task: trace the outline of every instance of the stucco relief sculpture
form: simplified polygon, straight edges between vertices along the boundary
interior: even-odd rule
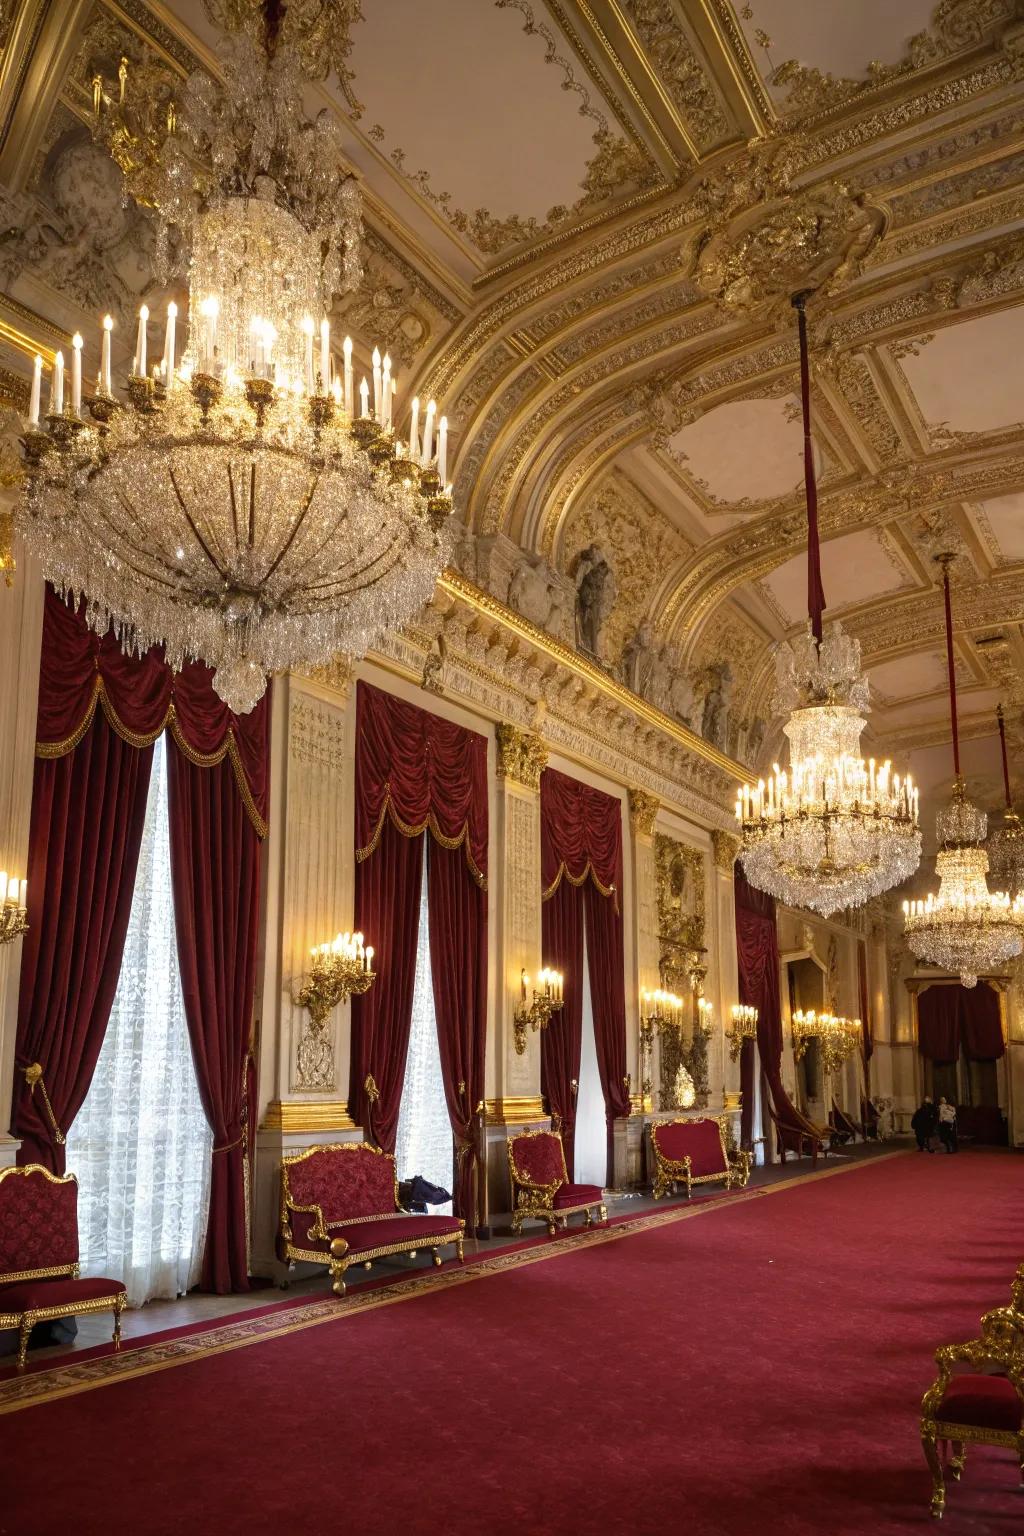
[[[697,709],[695,691],[675,646],[658,643],[652,623],[644,620],[624,648],[621,666],[622,681],[635,693],[691,729],[696,729]]]
[[[728,750],[730,716],[733,688],[733,675],[728,661],[720,661],[712,664],[709,670],[709,686],[704,698],[701,722],[701,733],[706,741],[724,751]]]
[[[602,637],[605,626],[612,613],[617,595],[617,585],[614,572],[598,545],[591,544],[581,552],[575,567],[576,599],[576,645],[600,661],[604,660]]]

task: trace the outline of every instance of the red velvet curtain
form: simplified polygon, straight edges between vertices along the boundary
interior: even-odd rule
[[[961,1048],[970,1061],[992,1061],[1001,1057],[1005,1050],[1002,1033],[998,993],[985,983],[979,983],[974,989],[966,989],[959,985],[932,985],[920,993],[918,1000],[918,1050],[922,1057],[936,1062],[951,1063],[958,1061]]]
[[[994,1061],[1006,1054],[1001,1025],[999,998],[995,989],[985,983],[980,983],[973,989],[961,989],[961,1029],[964,1054],[971,1061]]]
[[[248,1056],[256,972],[260,887],[261,842],[237,792],[231,769],[225,761],[212,768],[197,767],[177,751],[168,754],[168,788],[171,868],[177,945],[184,1003],[200,1095],[214,1135],[209,1215],[200,1287],[221,1294],[248,1290],[245,1176]]]
[[[542,948],[544,964],[562,973],[564,980],[564,1003],[541,1035],[541,1089],[551,1114],[561,1131],[569,1177],[573,1178],[576,1092],[581,1065],[583,992],[584,908],[579,889],[563,880],[542,907]]]
[[[740,1003],[758,1008],[757,1041],[762,1070],[775,1113],[782,1119],[796,1113],[782,1082],[781,1068],[783,1033],[780,988],[780,964],[774,899],[748,883],[738,864],[734,876],[734,890]]]
[[[432,984],[445,1095],[456,1148],[455,1214],[463,1216],[471,1227],[477,1223],[479,1158],[474,1128],[477,1108],[483,1098],[487,1000],[487,892],[469,877],[461,849],[449,850],[432,840],[427,849],[428,906]]]
[[[542,1086],[552,1112],[561,1116],[568,1169],[572,1170],[575,1123],[575,1090],[581,1061],[583,932],[585,926],[596,1051],[605,1101],[610,1157],[613,1120],[629,1114],[629,1097],[625,1082],[626,1065],[623,930],[619,900],[623,871],[621,801],[549,768],[541,777],[542,925],[543,963],[564,972],[564,1004],[542,1036]]]
[[[167,727],[180,751],[198,766],[215,766],[228,757],[248,813],[260,837],[266,836],[269,773],[268,736],[270,690],[248,715],[235,716],[212,690],[212,671],[201,663],[187,663],[178,674],[172,672],[158,646],[141,656],[124,653],[112,630],[100,637],[87,627],[85,606],[76,610],[47,587],[44,611],[37,732],[37,757],[61,757],[72,751],[88,730],[99,705],[115,733],[137,748],[150,745]]]
[[[445,1093],[456,1151],[455,1210],[472,1224],[478,1154],[472,1131],[477,1107],[483,1095],[486,1032],[488,792],[486,740],[480,735],[360,681],[357,690],[356,825],[356,924],[375,946],[379,966],[377,982],[363,998],[353,1000],[350,1099],[354,1116],[386,1151],[394,1151],[411,1021],[423,855],[422,832],[432,834],[427,856],[428,903],[432,979]],[[366,1077],[373,1076],[380,1098],[371,1105],[366,1092]]]
[[[386,818],[408,837],[429,830],[441,847],[463,847],[470,872],[480,885],[486,885],[488,829],[488,798],[486,741],[482,736],[361,681],[357,684],[356,859],[364,862],[374,850]]]
[[[137,750],[115,734],[101,715],[70,754],[36,761],[31,815],[28,867],[28,930],[23,940],[11,1133],[20,1138],[19,1163],[39,1163],[61,1175],[65,1169],[64,1138],[89,1090],[117,986],[132,901],[151,771],[152,748]],[[23,1072],[38,1063],[43,1079],[30,1091]],[[60,1139],[47,1113],[47,1094]]]
[[[48,1130],[43,1088],[64,1134],[88,1091],[116,990],[130,912],[147,797],[153,742],[166,727],[177,747],[168,757],[172,871],[178,945],[190,1037],[200,1090],[215,1136],[213,1191],[203,1281],[220,1290],[245,1287],[245,1210],[241,1115],[254,983],[261,837],[265,835],[269,785],[269,692],[249,715],[235,717],[213,692],[211,670],[195,662],[174,675],[156,646],[141,657],[124,654],[112,632],[100,637],[87,627],[85,606],[69,607],[49,588],[45,599],[28,879],[31,928],[23,957],[16,1056],[22,1067],[39,1062],[43,1078],[30,1097],[19,1074],[12,1125],[24,1141],[20,1157],[63,1168],[64,1150]]]
[[[352,1116],[384,1151],[394,1152],[402,1089],[404,1080],[413,1002],[424,849],[423,836],[407,837],[385,819],[372,857],[357,863],[355,875],[355,922],[375,949],[376,981],[365,995],[352,998],[349,1105]],[[373,1102],[366,1093],[367,1078],[372,1077],[379,1097]],[[361,744],[357,744],[357,796]]]

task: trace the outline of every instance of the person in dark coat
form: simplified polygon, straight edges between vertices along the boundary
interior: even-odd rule
[[[936,1133],[938,1122],[937,1112],[931,1097],[925,1097],[922,1103],[914,1113],[911,1120],[911,1127],[915,1134],[919,1151],[935,1152],[930,1142]]]

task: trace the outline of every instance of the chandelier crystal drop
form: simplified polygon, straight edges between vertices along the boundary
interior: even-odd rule
[[[108,108],[119,129],[105,134],[131,186],[158,209],[161,259],[181,241],[189,251],[187,344],[181,357],[176,306],[169,304],[161,356],[151,356],[147,308],[142,306],[125,398],[114,393],[110,362],[110,317],[104,321],[97,391],[83,395],[81,337],[75,337],[69,380],[58,353],[46,416],[41,416],[41,360],[37,359],[24,445],[27,474],[17,522],[47,576],[62,593],[86,597],[89,622],[101,632],[112,622],[127,648],[162,643],[172,668],[197,658],[214,668],[214,688],[231,709],[244,714],[262,697],[269,672],[322,665],[341,653],[358,658],[384,631],[408,621],[430,597],[448,556],[447,422],[431,400],[422,412],[413,400],[409,432],[400,441],[394,427],[395,387],[389,358],[376,351],[357,390],[351,340],[335,359],[327,317],[333,295],[358,280],[358,193],[326,124],[306,121],[301,106],[302,76],[288,50],[262,53],[245,37],[225,40],[223,87],[204,75],[190,81],[157,149],[146,155],[124,96]]]
[[[1014,898],[1024,894],[1024,828],[1013,807],[1011,795],[1003,709],[1000,704],[997,709],[1005,798],[1005,804],[1000,823],[989,836],[986,848],[989,861],[989,873],[996,886]]]
[[[980,974],[997,970],[1024,949],[1024,896],[990,891],[986,882],[990,861],[983,845],[987,829],[987,816],[968,799],[960,769],[949,574],[950,556],[942,556],[948,668],[955,781],[950,802],[937,816],[936,826],[940,849],[935,858],[940,890],[923,899],[903,902],[908,947],[918,959],[959,975],[962,986],[973,989]]]
[[[780,647],[776,656],[777,682],[772,708],[790,716],[783,730],[790,746],[788,769],[774,765],[771,779],[740,788],[735,809],[742,835],[741,858],[749,882],[790,905],[811,909],[825,916],[859,905],[899,884],[917,869],[921,853],[917,791],[909,777],[894,773],[890,762],[865,761],[860,751],[869,700],[868,681],[861,671],[860,644],[836,622],[824,631],[813,451],[810,429],[809,375],[804,295],[794,298],[799,324],[808,528],[808,632]]]

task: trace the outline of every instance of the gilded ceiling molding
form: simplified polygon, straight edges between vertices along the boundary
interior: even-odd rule
[[[697,55],[687,33],[684,13],[670,0],[621,0],[622,8],[696,147],[702,153],[728,139],[732,131],[714,86]]]
[[[959,54],[998,42],[1001,32],[1017,15],[1016,0],[939,0],[928,27],[910,38],[904,56],[894,64],[868,63],[866,80],[837,77],[794,59],[786,60],[774,69],[769,80],[776,88],[787,87],[782,107],[787,118],[799,119],[805,125],[855,106],[859,107],[865,98],[905,81],[907,77],[949,62]]]

